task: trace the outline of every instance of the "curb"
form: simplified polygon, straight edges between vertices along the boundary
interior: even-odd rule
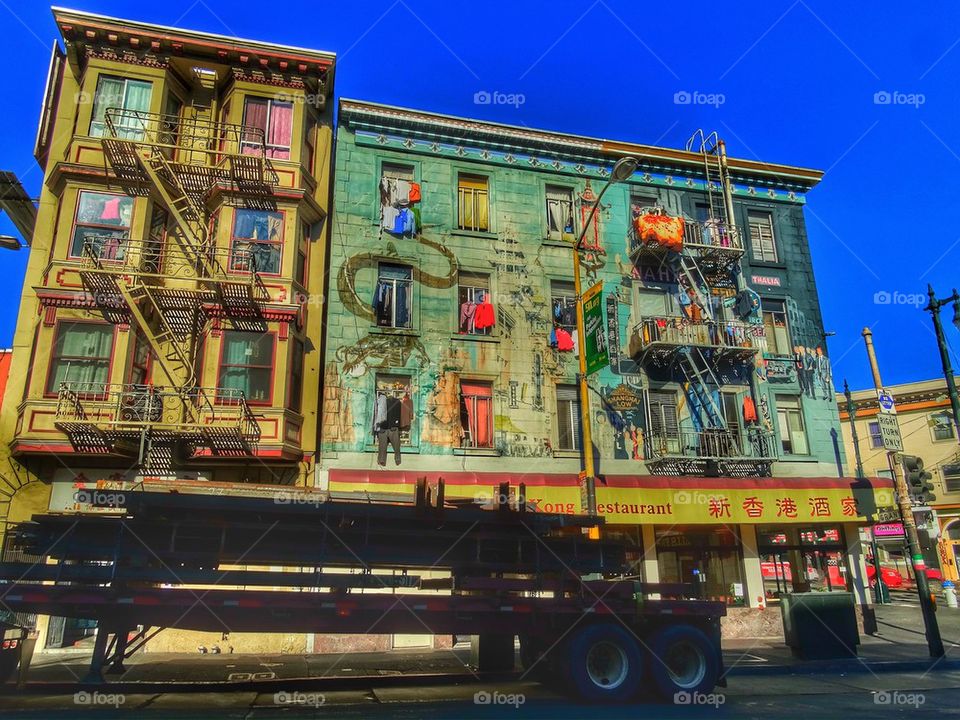
[[[725,673],[725,677],[781,675],[802,675],[851,673],[931,672],[935,673],[960,670],[960,660],[911,660],[877,661],[869,662],[850,659],[820,663],[802,663],[786,665],[736,666],[728,669]]]

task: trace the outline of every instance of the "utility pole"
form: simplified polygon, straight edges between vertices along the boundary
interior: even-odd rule
[[[860,451],[858,433],[856,425],[856,410],[846,378],[844,380],[844,393],[854,449],[856,465],[855,475],[859,481],[865,478]],[[875,594],[874,598],[876,604],[884,604],[884,598],[882,576],[877,541],[874,529],[877,522],[873,522],[870,529],[871,537],[871,546],[875,576]]]
[[[958,395],[951,363],[940,316],[940,311],[943,306],[952,302],[954,306],[954,324],[960,326],[960,295],[954,287],[951,296],[937,300],[932,284],[928,284],[928,293],[929,301],[928,305],[924,310],[931,313],[945,380],[952,411],[954,428],[959,443],[960,441],[960,399]]]
[[[929,653],[931,657],[943,657],[945,652],[928,586],[925,563],[920,547],[916,525],[905,479],[896,452],[887,451],[889,467],[894,481],[894,489],[914,572],[924,624]],[[868,326],[862,332],[875,386],[879,392],[883,387],[875,352],[871,330]]]

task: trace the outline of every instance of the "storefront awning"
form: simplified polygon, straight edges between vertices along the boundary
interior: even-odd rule
[[[611,475],[597,484],[597,508],[610,524],[769,524],[839,522],[867,522],[878,508],[895,505],[892,481],[884,478],[867,479],[802,477],[794,478],[719,478]],[[513,488],[525,483],[527,500],[544,512],[577,513],[581,511],[579,479],[575,474],[424,472],[330,469],[328,473],[329,490],[341,492],[399,493],[408,490],[412,496],[417,478],[426,477],[429,483],[444,479],[447,497],[491,498],[500,483],[509,482]]]

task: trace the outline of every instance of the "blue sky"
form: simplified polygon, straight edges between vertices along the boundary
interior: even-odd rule
[[[872,325],[886,384],[936,377],[941,371],[929,317],[918,305],[929,281],[943,296],[960,283],[960,222],[949,219],[960,209],[960,110],[955,78],[960,70],[960,6],[942,1],[910,5],[880,0],[867,5],[819,0],[659,3],[606,0],[552,3],[493,0],[465,5],[442,0],[370,0],[342,3],[288,1],[277,4],[232,0],[168,0],[162,3],[79,0],[71,6],[97,13],[338,52],[337,95],[575,133],[681,147],[695,129],[717,130],[735,156],[825,169],[825,180],[808,197],[807,223],[823,310],[836,382],[846,377],[855,389],[872,384],[859,331]],[[30,193],[38,194],[42,176],[31,156],[50,45],[58,34],[45,3],[0,1],[8,58],[16,58],[0,81],[6,99],[0,168],[18,172]],[[0,347],[11,343],[27,253],[0,251],[4,282],[0,288]],[[474,95],[483,91],[524,96],[522,103],[476,105]],[[716,95],[714,104],[676,104],[680,92]],[[960,351],[960,338],[947,313],[947,338]],[[0,234],[15,232],[5,216],[0,218]]]

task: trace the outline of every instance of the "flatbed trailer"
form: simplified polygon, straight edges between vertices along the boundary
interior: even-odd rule
[[[586,529],[603,525],[602,517],[535,513],[526,503],[524,488],[497,487],[488,503],[445,500],[442,481],[433,488],[420,481],[414,500],[284,489],[275,497],[184,493],[175,486],[158,484],[148,490],[90,490],[102,513],[45,513],[14,527],[10,540],[21,551],[50,559],[44,563],[0,563],[0,588],[5,606],[14,611],[97,620],[99,625],[88,681],[103,682],[103,668],[122,669],[123,660],[163,628],[226,632],[395,633],[470,635],[477,638],[479,671],[513,670],[515,638],[520,638],[520,662],[531,677],[553,682],[586,701],[626,701],[646,688],[668,698],[679,692],[707,693],[723,680],[719,619],[726,613],[723,603],[665,597],[683,592],[679,586],[645,584],[632,577],[624,545],[598,539]]]

